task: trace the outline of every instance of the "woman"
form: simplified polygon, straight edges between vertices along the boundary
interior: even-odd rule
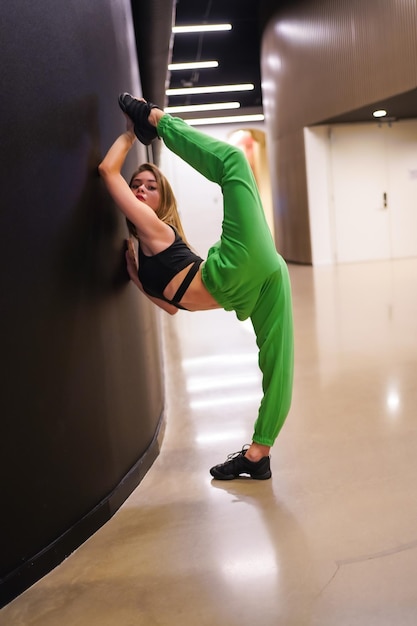
[[[210,473],[216,479],[229,480],[245,473],[258,480],[270,479],[270,450],[288,414],[291,401],[293,374],[293,331],[290,281],[286,264],[277,252],[265,218],[255,181],[245,156],[241,150],[204,134],[189,126],[179,118],[173,118],[154,105],[122,93],[118,102],[127,118],[127,129],[113,144],[99,167],[99,171],[112,197],[133,227],[139,243],[139,270],[136,265],[132,244],[127,253],[129,275],[138,287],[156,304],[172,315],[182,308],[192,311],[222,308],[235,311],[239,320],[251,318],[259,350],[259,365],[263,375],[263,396],[255,424],[252,444],[229,456],[226,461],[211,468]],[[129,186],[121,175],[121,168],[137,137],[146,145],[159,136],[167,147],[207,178],[222,187],[224,216],[221,239],[209,250],[206,262],[195,255],[181,236],[182,230],[169,184],[156,167],[146,164],[135,173]]]

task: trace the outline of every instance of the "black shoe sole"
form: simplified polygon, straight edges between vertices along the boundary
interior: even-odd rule
[[[145,145],[150,145],[152,141],[158,138],[156,127],[149,123],[148,118],[151,110],[158,107],[152,103],[140,101],[134,98],[128,93],[119,94],[118,102],[122,111],[130,117],[134,124],[134,131],[139,141]]]
[[[231,474],[225,475],[220,472],[216,472],[213,467],[210,471],[212,477],[218,480],[231,480],[239,478],[243,476],[247,476],[248,475],[243,473],[237,475]],[[255,475],[249,474],[250,478],[257,480],[266,480],[272,478],[272,473],[273,472],[269,471],[264,474],[260,475]]]

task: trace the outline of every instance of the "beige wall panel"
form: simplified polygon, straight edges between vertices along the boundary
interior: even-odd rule
[[[289,134],[272,144],[272,152],[280,157],[276,159],[276,168],[272,179],[273,199],[274,209],[275,239],[278,251],[289,261],[307,263],[311,262],[310,234],[308,212],[308,200],[306,178],[306,172],[303,130]]]

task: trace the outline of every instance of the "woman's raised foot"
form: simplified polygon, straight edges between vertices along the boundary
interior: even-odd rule
[[[158,138],[156,125],[159,120],[158,117],[150,113],[155,109],[160,110],[159,106],[141,99],[135,98],[128,93],[119,94],[119,105],[123,112],[133,121],[135,134],[140,141],[145,145],[149,145],[153,140]]]

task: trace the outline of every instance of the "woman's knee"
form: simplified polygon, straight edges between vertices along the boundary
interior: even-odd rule
[[[242,150],[231,145],[228,145],[227,149],[224,155],[223,162],[223,180],[225,181],[229,179],[239,182],[245,181],[248,182],[252,180],[252,171],[245,155]]]

